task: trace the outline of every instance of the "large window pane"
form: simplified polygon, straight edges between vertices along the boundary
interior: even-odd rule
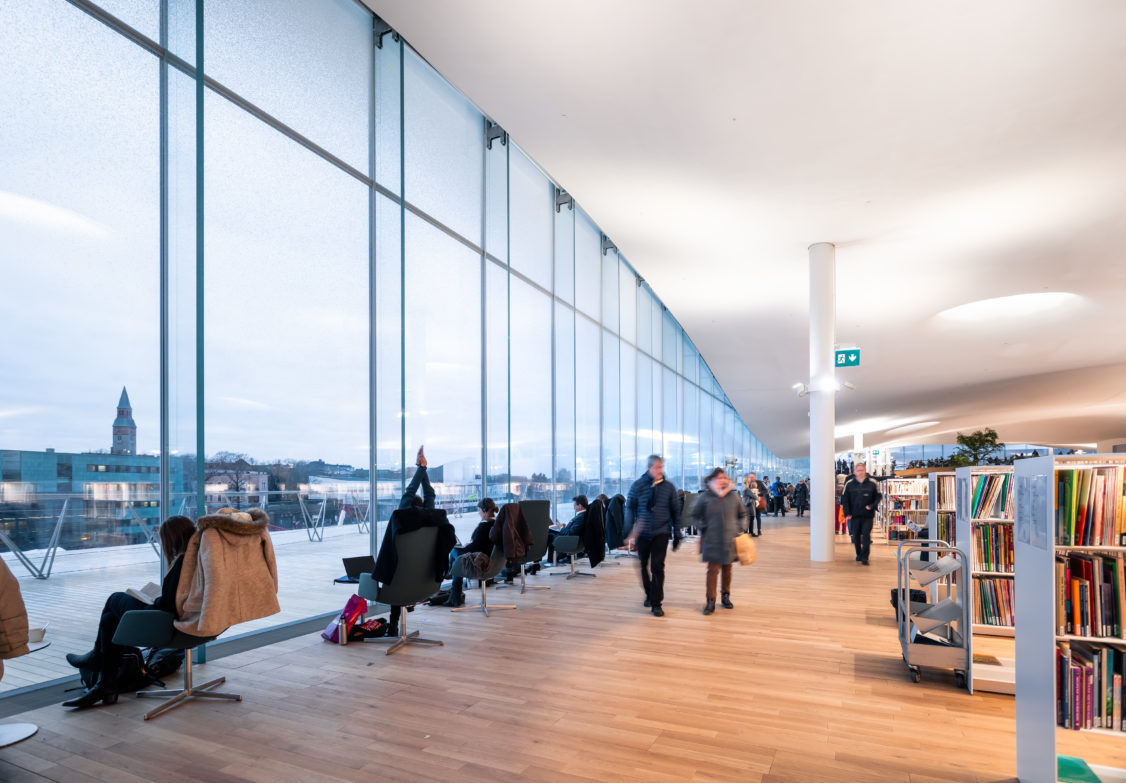
[[[678,377],[668,368],[657,368],[661,374],[663,391],[662,400],[663,442],[663,453],[666,459],[668,475],[679,488],[683,487],[682,435],[681,431],[680,416],[681,407],[678,392]]]
[[[620,491],[625,492],[641,471],[638,467],[637,425],[638,417],[637,375],[638,371],[638,355],[635,348],[619,340],[615,339],[620,345],[620,392],[621,476],[622,482]]]
[[[46,549],[59,517],[61,553],[50,579],[36,579],[9,554],[5,558],[18,578],[32,624],[50,622],[57,642],[62,632],[88,646],[96,633],[98,617],[82,604],[68,607],[70,594],[108,595],[113,590],[159,578],[158,556],[151,548],[138,551],[131,566],[105,567],[108,554],[145,541],[139,518],[152,525],[159,521],[159,320],[160,226],[158,76],[156,59],[66,3],[7,0],[0,5],[0,323],[6,327],[0,351],[0,525],[23,550]],[[74,673],[62,656],[77,647],[56,643],[38,654],[8,661],[0,692]],[[131,411],[119,416],[125,386]]]
[[[618,255],[616,251],[611,250],[601,256],[602,279],[601,286],[602,299],[601,308],[601,321],[604,327],[616,334],[620,334],[618,293],[619,287],[619,266]]]
[[[367,172],[370,107],[372,99],[372,16],[352,0],[242,0],[238,2],[207,2],[204,17],[205,73],[362,172]]]
[[[506,268],[491,261],[485,264],[486,286],[485,309],[486,407],[486,494],[500,504],[510,498],[509,403],[510,374],[509,369],[509,275]]]
[[[479,497],[481,466],[481,339],[480,256],[421,219],[408,214],[406,221],[405,346],[406,446],[409,464],[418,445],[425,444],[432,479],[441,505],[451,511],[469,510]],[[503,378],[503,367],[496,370]]]
[[[555,504],[554,519],[565,515],[570,506],[571,499],[576,493],[576,418],[575,403],[576,395],[575,348],[575,313],[569,308],[556,306],[555,322]]]
[[[602,491],[611,496],[620,491],[622,476],[622,421],[623,403],[632,404],[632,399],[626,400],[620,397],[621,374],[626,358],[622,356],[620,342],[616,335],[602,329],[602,433],[601,437],[602,459]],[[630,436],[632,443],[632,425]]]
[[[519,494],[522,499],[550,499],[552,470],[552,386],[551,341],[552,316],[550,298],[517,278],[510,279],[511,324],[511,429],[510,440],[512,471],[517,480],[523,479]]]
[[[390,35],[384,37],[382,48],[375,49],[375,174],[377,183],[396,194],[400,193],[402,166],[402,134],[401,117],[402,103],[401,62],[403,43],[394,41]]]
[[[339,601],[321,575],[338,568],[341,552],[368,551],[370,539],[358,535],[369,497],[369,191],[365,186],[216,94],[208,93],[205,104],[205,291],[205,397],[206,489],[210,511],[224,505],[265,507],[274,526],[272,536],[279,563],[281,614],[228,630],[232,634],[305,617]],[[344,522],[325,531],[325,541],[311,542],[305,529],[320,521]],[[350,542],[331,544],[329,539],[342,537]]]
[[[575,301],[577,308],[596,320],[600,318],[602,266],[601,243],[601,235],[596,226],[581,210],[577,210],[575,220]]]
[[[576,422],[576,492],[592,496],[597,495],[601,491],[600,476],[600,455],[601,431],[600,412],[602,403],[599,379],[601,375],[601,332],[597,324],[581,316],[576,316],[575,412]],[[615,370],[613,381],[615,389],[617,375]],[[613,409],[616,415],[617,407],[616,401]]]
[[[474,107],[415,53],[408,49],[405,56],[404,88],[406,200],[445,224],[474,243],[481,244],[481,213],[484,141],[484,119]],[[499,148],[499,142],[494,142],[494,149]]]
[[[403,488],[403,468],[402,363],[402,308],[401,207],[383,196],[377,196],[376,207],[376,340],[374,389],[376,408],[376,482],[377,504],[374,520],[385,522],[396,507]],[[378,543],[381,539],[378,528],[374,540]]]
[[[619,333],[626,342],[637,344],[637,279],[633,272],[624,261],[620,259],[618,272],[619,282],[619,301],[620,305],[619,324]]]
[[[554,208],[553,187],[548,180],[524,154],[510,145],[510,177],[509,182],[510,200],[509,204],[511,225],[510,242],[512,258],[511,266],[547,290],[552,290],[552,237]]]
[[[575,245],[575,209],[562,206],[554,215],[554,294],[567,303],[574,303],[575,277],[574,255]]]
[[[697,491],[701,475],[700,397],[698,388],[693,384],[685,382],[684,387],[684,443],[685,469],[684,488],[688,491]]]
[[[660,445],[654,443],[655,428],[654,423],[654,386],[653,363],[651,358],[643,354],[639,354],[637,360],[636,398],[637,402],[637,422],[636,453],[639,458],[643,458],[652,453],[659,453]]]
[[[653,335],[651,325],[651,315],[653,304],[653,299],[646,286],[634,286],[635,291],[636,323],[636,343],[639,349],[651,355],[660,355],[654,354],[653,343]]]

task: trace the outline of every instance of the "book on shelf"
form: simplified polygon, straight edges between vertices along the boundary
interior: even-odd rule
[[[941,475],[936,477],[936,492],[935,507],[944,510],[953,510],[955,507],[955,475]]]
[[[998,519],[1011,520],[1013,516],[1013,483],[1011,473],[990,473],[972,476],[972,519]]]
[[[974,570],[1005,573],[1014,573],[1013,526],[1006,524],[983,524],[974,525],[972,533],[974,539],[975,563]]]
[[[992,578],[991,577],[973,579],[974,605],[974,623],[987,626],[1006,627],[1015,625],[1015,587],[1013,579]]]
[[[1126,556],[1121,553],[1114,555],[1070,553],[1056,558],[1055,565],[1056,624],[1057,636],[1069,635],[1126,639]]]
[[[1061,546],[1126,546],[1126,465],[1095,468],[1056,470],[1056,539]]]
[[[956,519],[954,511],[941,511],[936,513],[936,525],[935,538],[951,543],[954,541],[954,533],[956,525]]]
[[[1122,718],[1123,684],[1126,671],[1126,652],[1112,647],[1076,641],[1059,641],[1056,650],[1056,689],[1057,725],[1070,730],[1101,729],[1126,733],[1126,726]]]

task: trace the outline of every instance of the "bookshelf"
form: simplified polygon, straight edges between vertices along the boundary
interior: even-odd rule
[[[928,520],[928,484],[926,479],[913,479],[889,478],[879,482],[882,497],[877,510],[877,524],[883,526],[886,532],[886,543],[895,544],[899,541],[923,538],[922,528],[926,527]]]
[[[1021,578],[1016,581],[1016,640],[1021,652],[1016,666],[1017,774],[1021,783],[1056,783],[1057,747],[1068,756],[1085,756],[1090,763],[1101,752],[1106,755],[1108,738],[1116,738],[1126,746],[1126,732],[1107,728],[1075,728],[1075,722],[1059,726],[1071,707],[1061,703],[1057,691],[1064,663],[1068,676],[1074,678],[1077,672],[1102,680],[1093,704],[1092,718],[1104,707],[1103,695],[1109,696],[1112,705],[1123,700],[1114,696],[1115,677],[1110,676],[1111,694],[1101,687],[1108,679],[1099,668],[1087,675],[1086,655],[1093,654],[1101,663],[1104,650],[1111,650],[1114,661],[1108,673],[1126,674],[1126,601],[1121,600],[1123,581],[1111,576],[1117,590],[1101,618],[1104,628],[1075,634],[1074,617],[1065,599],[1073,578],[1082,583],[1086,559],[1103,558],[1118,567],[1119,558],[1126,559],[1122,536],[1126,529],[1126,455],[1049,456],[1018,460],[1015,470],[1016,499],[1015,554]],[[1104,782],[1126,780],[1126,770],[1090,765]],[[1084,494],[1082,480],[1101,476],[1105,481],[1089,483]],[[1123,750],[1115,747],[1114,754],[1120,758]]]
[[[930,538],[942,540],[953,546],[956,542],[955,489],[955,471],[933,471],[928,476],[928,487],[929,505],[927,517],[927,525]]]
[[[1014,635],[1015,571],[1013,549],[1013,468],[1009,466],[979,466],[959,468],[955,471],[956,499],[956,544],[969,554],[971,566],[971,599],[973,606],[972,632],[976,634],[1010,637]]]

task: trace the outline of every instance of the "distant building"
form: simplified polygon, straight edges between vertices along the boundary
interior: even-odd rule
[[[117,415],[112,426],[112,439],[111,454],[119,455],[135,455],[137,451],[137,428],[132,416],[132,407],[124,386],[117,407]]]
[[[160,468],[157,456],[136,455],[136,429],[127,392],[123,387],[113,427],[113,447],[110,453],[68,453],[47,449],[43,451],[0,450],[0,528],[11,534],[18,545],[26,549],[47,546],[60,514],[64,520],[59,543],[65,548],[75,548],[140,543],[145,541],[142,521],[152,529],[159,523]],[[182,460],[170,460],[169,482],[175,514],[184,489]]]

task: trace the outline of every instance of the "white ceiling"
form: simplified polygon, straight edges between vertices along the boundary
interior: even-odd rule
[[[1126,435],[1126,6],[1121,0],[952,0],[774,0],[568,0],[367,0],[368,4],[492,118],[589,212],[685,327],[750,428],[781,457],[808,454],[807,400],[797,398],[790,385],[808,379],[808,244],[825,241],[838,244],[838,341],[862,346],[863,366],[838,373],[858,388],[838,398],[838,449],[852,446],[851,432],[864,429],[866,445],[893,442],[886,429],[923,420],[940,423],[898,437],[901,442],[952,442],[954,432],[993,425],[1008,442],[1083,443]],[[1053,313],[968,326],[944,324],[938,312],[979,298],[1061,290],[1082,296],[1081,305]]]

